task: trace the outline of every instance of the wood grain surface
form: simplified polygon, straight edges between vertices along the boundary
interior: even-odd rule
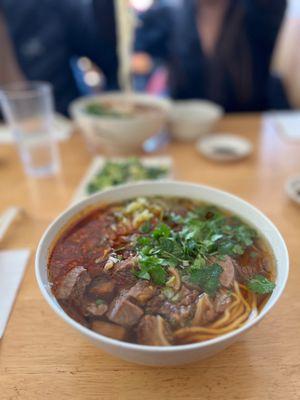
[[[62,171],[58,177],[40,180],[30,179],[24,176],[15,148],[0,145],[0,213],[9,205],[17,205],[24,208],[24,212],[14,224],[0,245],[1,249],[30,247],[33,253],[4,336],[0,343],[0,400],[71,399],[132,399],[168,399],[177,400],[181,399],[296,400],[300,399],[300,207],[294,204],[285,196],[284,183],[289,176],[300,172],[300,143],[286,141],[272,126],[257,115],[226,116],[220,123],[219,130],[239,134],[250,139],[254,146],[254,152],[249,158],[239,162],[227,164],[219,164],[206,160],[198,154],[192,144],[173,143],[159,153],[173,156],[176,178],[210,185],[233,193],[245,199],[262,210],[279,228],[287,242],[291,260],[290,278],[285,292],[279,303],[259,325],[245,335],[242,340],[213,358],[194,364],[172,368],[155,368],[133,365],[112,357],[97,349],[80,336],[54,314],[41,296],[34,277],[34,253],[42,233],[47,226],[68,204],[91,159],[79,135],[74,135],[70,141],[61,145]]]

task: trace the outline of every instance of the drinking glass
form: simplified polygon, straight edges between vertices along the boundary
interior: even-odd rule
[[[0,102],[2,106],[4,117],[12,132],[18,147],[25,171],[29,176],[40,177],[56,174],[59,170],[59,159],[57,146],[54,135],[54,113],[52,89],[50,84],[43,82],[22,82],[0,87]]]

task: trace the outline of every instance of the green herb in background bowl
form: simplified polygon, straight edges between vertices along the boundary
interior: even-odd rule
[[[115,110],[100,103],[89,103],[85,108],[85,112],[90,115],[92,116],[99,117],[106,117],[121,118],[125,118],[131,115],[127,114],[126,114],[119,111]]]
[[[170,171],[167,166],[150,166],[144,165],[140,159],[136,158],[128,158],[120,161],[108,160],[95,176],[90,181],[87,186],[87,193],[92,194],[106,188],[129,182],[135,182],[143,180],[155,180],[165,178],[167,177]]]

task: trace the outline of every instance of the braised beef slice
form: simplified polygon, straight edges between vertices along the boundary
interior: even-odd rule
[[[84,315],[86,316],[95,317],[99,317],[104,315],[108,309],[108,308],[107,304],[103,303],[104,304],[97,304],[94,302],[84,302],[82,306],[82,310]]]
[[[251,248],[242,255],[235,264],[236,272],[237,277],[239,281],[244,283],[258,274],[268,277],[271,271],[271,267],[269,258],[265,257],[263,253],[262,249],[260,249],[259,244],[257,244]],[[255,255],[253,258],[253,252]]]
[[[163,346],[170,345],[172,341],[171,330],[167,322],[160,316],[145,315],[141,320],[137,328],[137,340],[139,344],[148,345],[159,346]]]
[[[229,256],[226,256],[224,260],[222,260],[218,261],[218,264],[222,267],[223,271],[221,275],[220,276],[220,281],[221,285],[227,288],[231,287],[233,283],[235,277],[235,273],[234,262]]]
[[[97,298],[110,298],[113,296],[115,287],[115,283],[112,279],[104,278],[103,277],[93,281],[88,289],[88,293],[94,297]]]
[[[217,318],[218,314],[215,308],[213,303],[209,297],[206,293],[203,293],[199,298],[196,308],[195,314],[192,323],[195,326],[201,326],[213,321]]]
[[[195,302],[199,293],[198,290],[194,290],[193,288],[190,288],[184,284],[183,284],[179,292],[179,300],[178,304],[181,305],[186,306],[190,305]]]
[[[226,290],[222,289],[220,290],[219,290],[215,297],[213,301],[214,308],[217,313],[221,313],[224,312],[228,305],[231,303],[232,299],[231,294]]]
[[[156,296],[151,300],[147,304],[146,312],[152,314],[159,314],[165,318],[172,326],[176,327],[185,325],[187,321],[193,317],[195,310],[195,302],[197,298],[197,292],[194,290],[188,288],[183,284],[178,294],[178,299],[174,302],[165,299],[162,293],[158,296]]]
[[[126,336],[126,330],[121,326],[111,323],[103,321],[97,320],[96,320],[91,323],[91,329],[95,331],[96,332],[114,339],[120,340],[124,340]]]
[[[135,325],[144,313],[142,309],[128,300],[123,295],[119,295],[110,305],[107,314],[107,318],[113,322],[123,326],[128,327]]]
[[[61,300],[65,300],[71,297],[76,300],[80,300],[83,296],[85,290],[87,286],[91,281],[91,279],[87,271],[84,267],[80,266],[76,266],[66,273],[59,283],[56,288],[56,297]]]
[[[126,295],[130,298],[131,298],[137,301],[138,303],[143,305],[154,296],[156,290],[154,286],[153,286],[147,281],[138,281],[137,283],[128,290],[127,291]]]
[[[132,272],[135,268],[137,264],[137,258],[135,257],[131,257],[125,260],[121,261],[120,261],[113,266],[109,271],[111,275],[116,282],[119,286],[126,286],[134,284],[137,280],[133,273]]]
[[[268,264],[263,261],[259,262],[255,261],[252,260],[252,262],[246,265],[241,265],[238,263],[236,263],[236,270],[238,278],[238,280],[244,283],[258,274],[268,277],[269,271],[268,272],[269,267]]]
[[[214,321],[218,316],[224,312],[229,304],[231,303],[232,299],[231,294],[225,289],[220,289],[212,300],[205,292],[199,297],[197,305],[196,310],[192,323],[195,326],[202,326]]]
[[[186,306],[179,305],[170,303],[170,302],[165,301],[162,305],[159,310],[159,314],[163,316],[170,322],[172,326],[184,326],[187,320],[189,320],[193,315],[195,310],[195,306],[194,304]]]

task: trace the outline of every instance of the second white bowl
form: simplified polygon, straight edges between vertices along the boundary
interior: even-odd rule
[[[212,131],[216,123],[222,116],[224,112],[222,108],[218,105],[209,101],[203,100],[189,100],[187,101],[174,101],[171,108],[169,125],[170,131],[173,137],[179,140],[186,141],[192,141]]]

